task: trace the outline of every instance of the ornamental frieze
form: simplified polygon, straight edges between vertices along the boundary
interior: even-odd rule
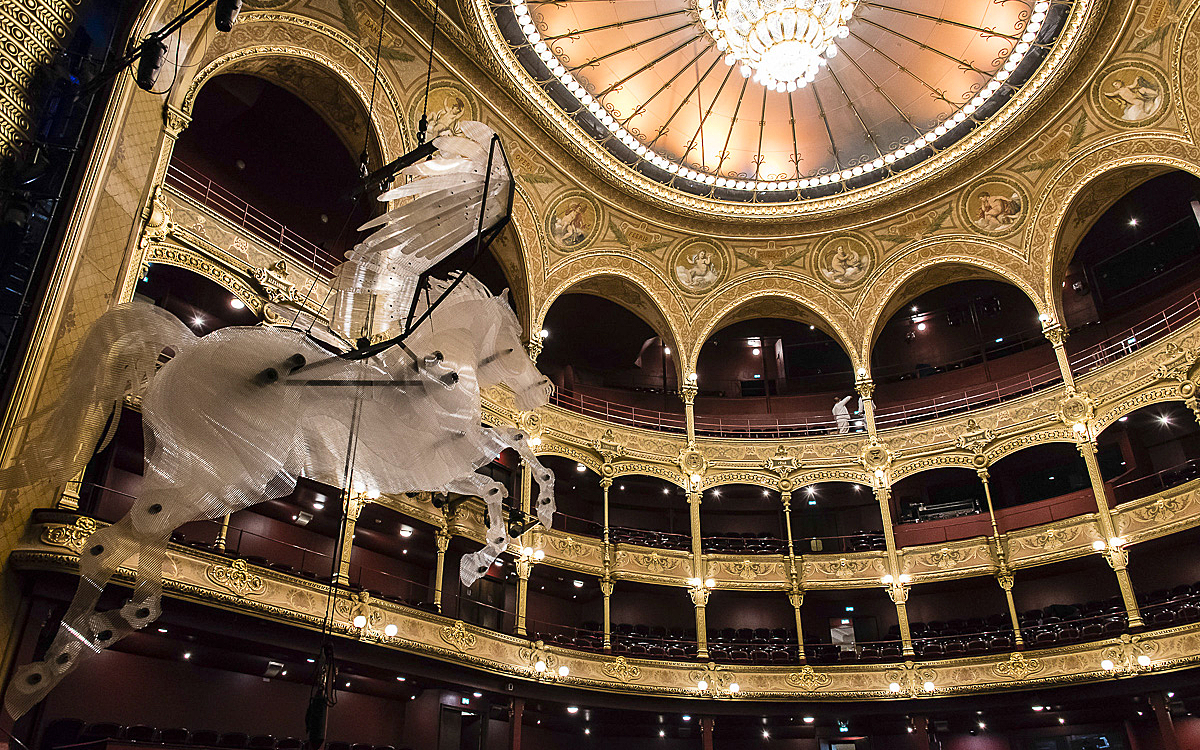
[[[787,684],[804,692],[811,693],[827,687],[832,683],[832,678],[828,673],[815,671],[812,667],[807,665],[794,672],[789,673],[785,679]]]
[[[40,537],[43,542],[51,546],[66,548],[76,553],[80,552],[86,540],[97,528],[97,523],[91,518],[84,516],[79,516],[72,525],[49,524],[43,526]]]
[[[992,672],[999,677],[1015,681],[1023,681],[1042,670],[1043,666],[1041,660],[1035,657],[1027,658],[1023,653],[1013,652],[1006,661],[997,663],[992,666]]]
[[[628,662],[625,656],[619,656],[607,663],[601,668],[604,674],[622,683],[629,683],[638,680],[641,675],[641,669],[637,666]]]
[[[478,637],[473,633],[467,630],[464,621],[456,620],[452,625],[448,625],[440,629],[439,634],[442,641],[450,645],[460,652],[465,653],[474,649],[477,645]]]
[[[227,565],[216,563],[209,566],[205,572],[206,577],[213,583],[235,593],[240,597],[261,596],[266,590],[266,584],[260,576],[248,569],[246,562],[240,559],[235,559]]]

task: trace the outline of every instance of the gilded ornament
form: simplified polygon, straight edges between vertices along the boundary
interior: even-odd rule
[[[706,239],[691,239],[683,242],[670,256],[669,267],[672,278],[685,293],[691,295],[703,295],[715,288],[725,278],[729,265],[725,251],[715,243]]]
[[[963,191],[959,205],[964,223],[987,235],[1002,236],[1015,232],[1027,216],[1029,203],[1024,188],[1010,178],[999,176],[989,176]]]
[[[1008,660],[993,665],[992,670],[997,676],[1016,681],[1022,681],[1039,672],[1043,669],[1043,664],[1040,658],[1028,658],[1020,652],[1015,652],[1010,655]]]
[[[862,447],[861,461],[864,467],[869,471],[873,471],[877,469],[886,469],[891,462],[892,458],[891,451],[884,444],[873,440]]]
[[[959,563],[963,561],[968,557],[968,553],[960,549],[953,549],[944,547],[936,551],[927,555],[926,560],[938,569],[944,570],[952,568]]]
[[[544,232],[551,246],[560,251],[575,251],[588,247],[599,237],[602,227],[600,206],[590,195],[579,191],[573,191],[558,197],[550,203],[545,213]]]
[[[744,580],[749,581],[768,574],[774,566],[774,564],[760,561],[755,561],[747,558],[740,561],[727,563],[726,567],[732,575],[739,577]]]
[[[98,526],[94,519],[80,515],[72,525],[47,524],[43,528],[40,535],[41,540],[48,545],[69,549],[76,553],[80,552],[88,537],[97,530]]]
[[[663,556],[657,550],[645,555],[635,554],[633,559],[651,573],[661,574],[676,568],[680,561],[676,558]]]
[[[248,569],[245,560],[235,559],[227,565],[213,563],[205,570],[206,576],[210,581],[231,591],[241,597],[256,596],[263,594],[267,588],[262,578]]]
[[[553,547],[568,558],[578,560],[585,557],[588,549],[585,545],[571,537],[551,537],[550,540]]]
[[[467,630],[463,621],[457,619],[452,626],[446,626],[440,629],[440,637],[446,643],[452,646],[457,650],[464,653],[474,649],[477,643],[477,636]]]
[[[864,237],[852,234],[839,234],[824,242],[813,255],[813,268],[815,275],[835,289],[850,289],[862,283],[869,275],[874,263],[873,255],[870,244]]]
[[[687,475],[698,474],[703,475],[707,466],[707,462],[703,454],[692,444],[683,448],[679,453],[677,461],[682,471]]]
[[[1167,79],[1157,67],[1141,60],[1124,60],[1109,67],[1093,80],[1090,99],[1092,105],[1108,122],[1121,127],[1141,127],[1149,125],[1159,119],[1168,109],[1170,88],[1163,82]]]
[[[1188,502],[1181,495],[1173,497],[1163,497],[1141,508],[1134,510],[1132,514],[1135,519],[1142,522],[1153,523],[1172,519],[1187,506]]]
[[[628,662],[625,656],[618,656],[613,660],[604,664],[602,668],[603,673],[623,683],[627,683],[638,680],[641,675],[641,669],[637,666]]]
[[[813,692],[829,686],[833,678],[828,674],[816,671],[810,666],[802,666],[798,671],[789,673],[785,679],[788,685],[799,689],[805,692]]]
[[[1061,421],[1068,426],[1073,426],[1077,424],[1086,424],[1094,417],[1094,401],[1086,391],[1077,391],[1073,393],[1069,393],[1059,404],[1058,414]]]

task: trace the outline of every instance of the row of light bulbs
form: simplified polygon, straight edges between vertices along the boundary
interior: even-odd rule
[[[760,192],[791,191],[841,182],[882,169],[930,144],[966,120],[1000,89],[1020,64],[1030,49],[1045,19],[1050,3],[1045,0],[1036,3],[1020,42],[1014,46],[1006,62],[987,85],[970,101],[945,121],[912,142],[870,162],[834,173],[787,181],[737,180],[683,167],[644,145],[618,121],[584,88],[558,59],[540,35],[528,6],[523,0],[513,0],[513,10],[525,36],[535,52],[547,67],[577,100],[622,143],[645,161],[673,175],[712,186],[740,191],[756,191]],[[741,73],[748,78],[752,73],[748,67],[742,66]]]

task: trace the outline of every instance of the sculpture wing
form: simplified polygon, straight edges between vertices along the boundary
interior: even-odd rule
[[[331,328],[350,339],[386,331],[408,311],[420,275],[479,234],[481,209],[486,211],[481,226],[485,230],[495,225],[506,213],[511,176],[498,149],[493,156],[488,180],[488,164],[494,132],[482,123],[466,121],[459,124],[463,135],[444,135],[432,141],[439,150],[434,158],[416,164],[400,172],[410,180],[379,196],[380,201],[398,201],[397,206],[359,227],[360,231],[376,230],[346,254],[348,259],[338,267],[330,319]]]

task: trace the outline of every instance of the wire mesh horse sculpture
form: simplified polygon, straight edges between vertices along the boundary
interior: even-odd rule
[[[17,718],[81,662],[160,616],[163,570],[170,533],[185,522],[217,518],[293,491],[300,476],[339,487],[363,486],[384,493],[429,491],[481,496],[488,507],[486,546],[463,557],[459,574],[469,587],[510,543],[502,505],[507,492],[503,484],[474,472],[508,447],[525,459],[538,486],[537,519],[549,528],[554,510],[553,476],[536,458],[520,428],[483,426],[479,390],[503,383],[512,390],[517,408],[529,411],[547,403],[552,388],[523,350],[520,325],[503,295],[493,296],[471,276],[431,285],[443,302],[424,311],[429,324],[408,331],[402,344],[360,356],[351,351],[334,354],[305,331],[280,327],[231,327],[198,338],[170,312],[142,303],[119,305],[98,318],[76,355],[63,395],[54,406],[34,419],[20,464],[0,472],[0,486],[8,489],[46,482],[64,485],[112,438],[123,399],[140,396],[146,447],[143,490],[124,519],[91,534],[80,551],[80,584],[44,660],[19,667],[6,697],[6,710]],[[390,283],[431,265],[473,235],[454,228],[432,233],[428,223],[447,220],[423,200],[452,193],[458,223],[476,221],[469,211],[485,212],[479,197],[495,186],[481,177],[480,142],[493,135],[480,125],[474,143],[442,143],[450,156],[417,165],[409,175],[433,174],[424,190],[419,178],[397,190],[416,197],[373,223],[384,227],[358,247],[339,276],[339,310],[346,312],[362,302],[345,296],[367,295],[381,273]],[[132,594],[121,608],[97,613],[99,598],[117,570],[136,556],[136,578]],[[425,253],[423,262],[394,262],[368,251],[373,240],[395,254]],[[417,245],[404,246],[404,239],[422,232],[442,239]],[[164,350],[174,356],[155,371]],[[344,323],[359,323],[347,312]]]

